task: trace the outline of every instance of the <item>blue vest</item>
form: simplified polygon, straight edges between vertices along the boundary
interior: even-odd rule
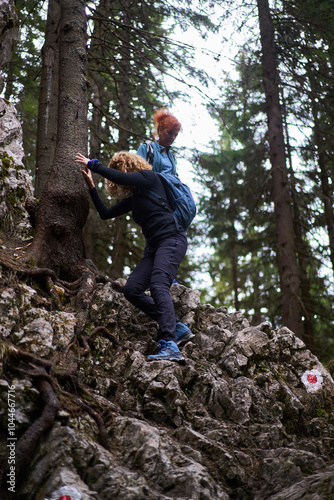
[[[176,164],[174,156],[171,151],[169,146],[167,149],[167,156],[173,166],[171,168],[167,168],[163,164],[162,150],[166,149],[157,142],[152,142],[152,144],[154,151],[153,170],[158,173],[170,173],[176,175]],[[147,158],[147,146],[145,142],[138,148],[137,154],[146,160]]]

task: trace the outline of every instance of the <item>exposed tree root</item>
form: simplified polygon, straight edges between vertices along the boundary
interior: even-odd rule
[[[45,403],[41,416],[36,420],[33,423],[18,441],[16,448],[16,460],[17,470],[21,471],[23,467],[31,457],[32,453],[40,438],[45,432],[53,426],[55,418],[60,407],[60,402],[53,388],[53,384],[39,376],[35,376],[35,383]]]
[[[18,275],[41,280],[45,290],[51,298],[51,302],[54,308],[59,310],[62,306],[57,284],[61,286],[65,299],[71,297],[75,296],[75,305],[77,322],[75,328],[74,336],[66,350],[66,355],[73,345],[83,345],[83,354],[86,355],[90,351],[89,341],[84,334],[96,288],[96,283],[111,283],[113,289],[118,292],[122,292],[122,285],[101,274],[95,265],[91,260],[87,259],[83,262],[83,265],[77,267],[75,273],[78,277],[72,283],[58,278],[56,274],[52,269],[36,267],[29,265],[29,254],[25,253],[30,243],[23,246],[16,246],[19,244],[14,241],[6,241],[5,249],[0,249],[0,264],[13,271]],[[104,333],[115,345],[117,341],[107,329]]]
[[[120,344],[117,338],[106,328],[102,326],[100,326],[93,329],[88,338],[88,343],[92,342],[98,334],[101,334],[112,342],[116,348]]]
[[[99,410],[101,406],[85,386],[79,383],[78,379],[73,370],[67,370],[69,350],[74,346],[83,346],[83,354],[88,354],[90,350],[89,344],[100,334],[110,340],[114,346],[119,346],[119,341],[111,332],[102,326],[96,328],[88,335],[84,333],[88,320],[91,307],[94,297],[97,283],[111,283],[112,288],[118,292],[122,292],[122,285],[99,273],[92,261],[86,261],[76,271],[76,279],[72,282],[60,280],[52,269],[29,266],[29,258],[25,253],[29,244],[21,247],[16,245],[14,254],[13,245],[0,249],[0,265],[17,275],[39,280],[48,295],[53,306],[58,309],[62,308],[61,292],[63,300],[75,298],[74,304],[77,320],[73,338],[64,353],[58,353],[57,358],[51,361],[34,355],[18,348],[0,336],[0,359],[3,363],[5,372],[15,372],[22,376],[29,377],[34,385],[38,390],[44,403],[41,414],[30,426],[19,439],[16,444],[16,477],[23,475],[26,464],[33,454],[39,440],[53,425],[64,397],[68,404],[69,399],[75,406],[88,413],[95,420],[98,430],[98,439],[101,445],[109,450],[108,434],[104,420]],[[5,484],[8,467],[8,455],[4,454],[0,460],[0,486]],[[57,368],[60,358],[66,367],[61,369]],[[115,407],[114,411],[120,411]]]
[[[44,406],[41,415],[31,425],[16,443],[15,450],[15,461],[16,475],[17,481],[23,472],[25,466],[31,459],[34,450],[41,436],[49,429],[53,426],[57,413],[60,408],[60,402],[54,389],[54,384],[47,380],[47,374],[44,368],[39,368],[38,373],[34,373],[35,385],[38,389],[44,402]],[[1,458],[1,466],[0,481],[3,491],[5,491],[5,482],[8,470],[8,452]],[[27,375],[32,375],[29,371]]]
[[[40,416],[35,420],[19,439],[16,444],[15,454],[16,460],[16,478],[23,474],[25,466],[33,454],[34,450],[43,434],[53,426],[57,413],[61,407],[60,400],[58,394],[70,400],[94,419],[98,428],[98,439],[101,445],[109,450],[108,432],[102,416],[96,408],[101,406],[94,398],[90,391],[80,384],[76,375],[71,370],[57,369],[53,362],[40,358],[13,345],[3,338],[0,347],[0,359],[3,363],[5,372],[16,372],[32,379],[33,383],[37,388],[44,402],[44,406]],[[0,484],[5,492],[5,482],[8,469],[8,452],[0,458]],[[80,396],[84,396],[86,401],[82,400]],[[60,387],[66,386],[66,390]]]
[[[67,393],[66,391],[62,391],[63,394],[66,394],[71,397],[73,401],[90,415],[95,421],[97,425],[99,433],[98,436],[98,441],[105,449],[110,450],[109,442],[107,430],[103,419],[99,412],[98,412],[86,403],[84,402],[77,396],[72,393]]]
[[[76,335],[80,338],[83,332],[86,325],[91,305],[94,298],[96,286],[96,282],[94,273],[87,268],[82,271],[80,288],[76,296],[76,306],[77,314]]]

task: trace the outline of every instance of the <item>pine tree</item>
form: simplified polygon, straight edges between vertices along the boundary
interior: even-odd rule
[[[213,257],[210,261],[210,271],[215,287],[215,305],[231,305],[235,309],[241,309],[252,315],[253,323],[269,317],[274,324],[278,322],[279,310],[279,294],[274,290],[278,285],[276,276],[278,272],[273,252],[274,245],[273,218],[272,206],[269,202],[269,174],[266,168],[267,151],[263,124],[264,106],[261,99],[260,68],[257,62],[243,51],[238,61],[239,79],[236,83],[227,78],[223,100],[224,104],[216,112],[212,108],[212,113],[218,120],[221,125],[221,137],[213,154],[200,155],[200,163],[204,173],[200,176],[208,194],[200,203],[209,227],[208,234],[214,249]]]
[[[47,267],[58,273],[59,276],[70,281],[78,278],[81,274],[81,267],[85,258],[82,236],[82,228],[87,217],[88,209],[87,186],[81,172],[81,168],[74,162],[75,155],[79,151],[87,154],[87,138],[88,134],[87,115],[88,94],[87,90],[86,27],[85,2],[81,0],[61,0],[59,55],[58,123],[55,153],[50,176],[43,191],[38,211],[35,236],[32,244],[30,254],[40,268]]]

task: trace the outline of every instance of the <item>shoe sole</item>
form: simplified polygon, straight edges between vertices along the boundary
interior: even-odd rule
[[[184,345],[190,340],[195,337],[195,334],[191,333],[185,338],[182,338],[178,340],[175,341],[178,346],[182,346]]]
[[[147,357],[148,361],[171,361],[176,362],[181,364],[185,364],[185,359],[184,357],[180,358],[151,358]]]

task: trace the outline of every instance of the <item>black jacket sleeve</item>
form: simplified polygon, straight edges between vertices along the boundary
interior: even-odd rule
[[[154,174],[152,170],[144,170],[136,172],[121,172],[109,167],[106,167],[99,162],[100,161],[96,160],[90,160],[87,165],[90,170],[119,185],[134,186],[151,187],[154,181]]]
[[[127,213],[132,210],[132,197],[125,198],[118,203],[110,207],[109,207],[103,202],[98,193],[96,188],[92,188],[89,192],[93,202],[100,216],[104,220],[114,218]]]

